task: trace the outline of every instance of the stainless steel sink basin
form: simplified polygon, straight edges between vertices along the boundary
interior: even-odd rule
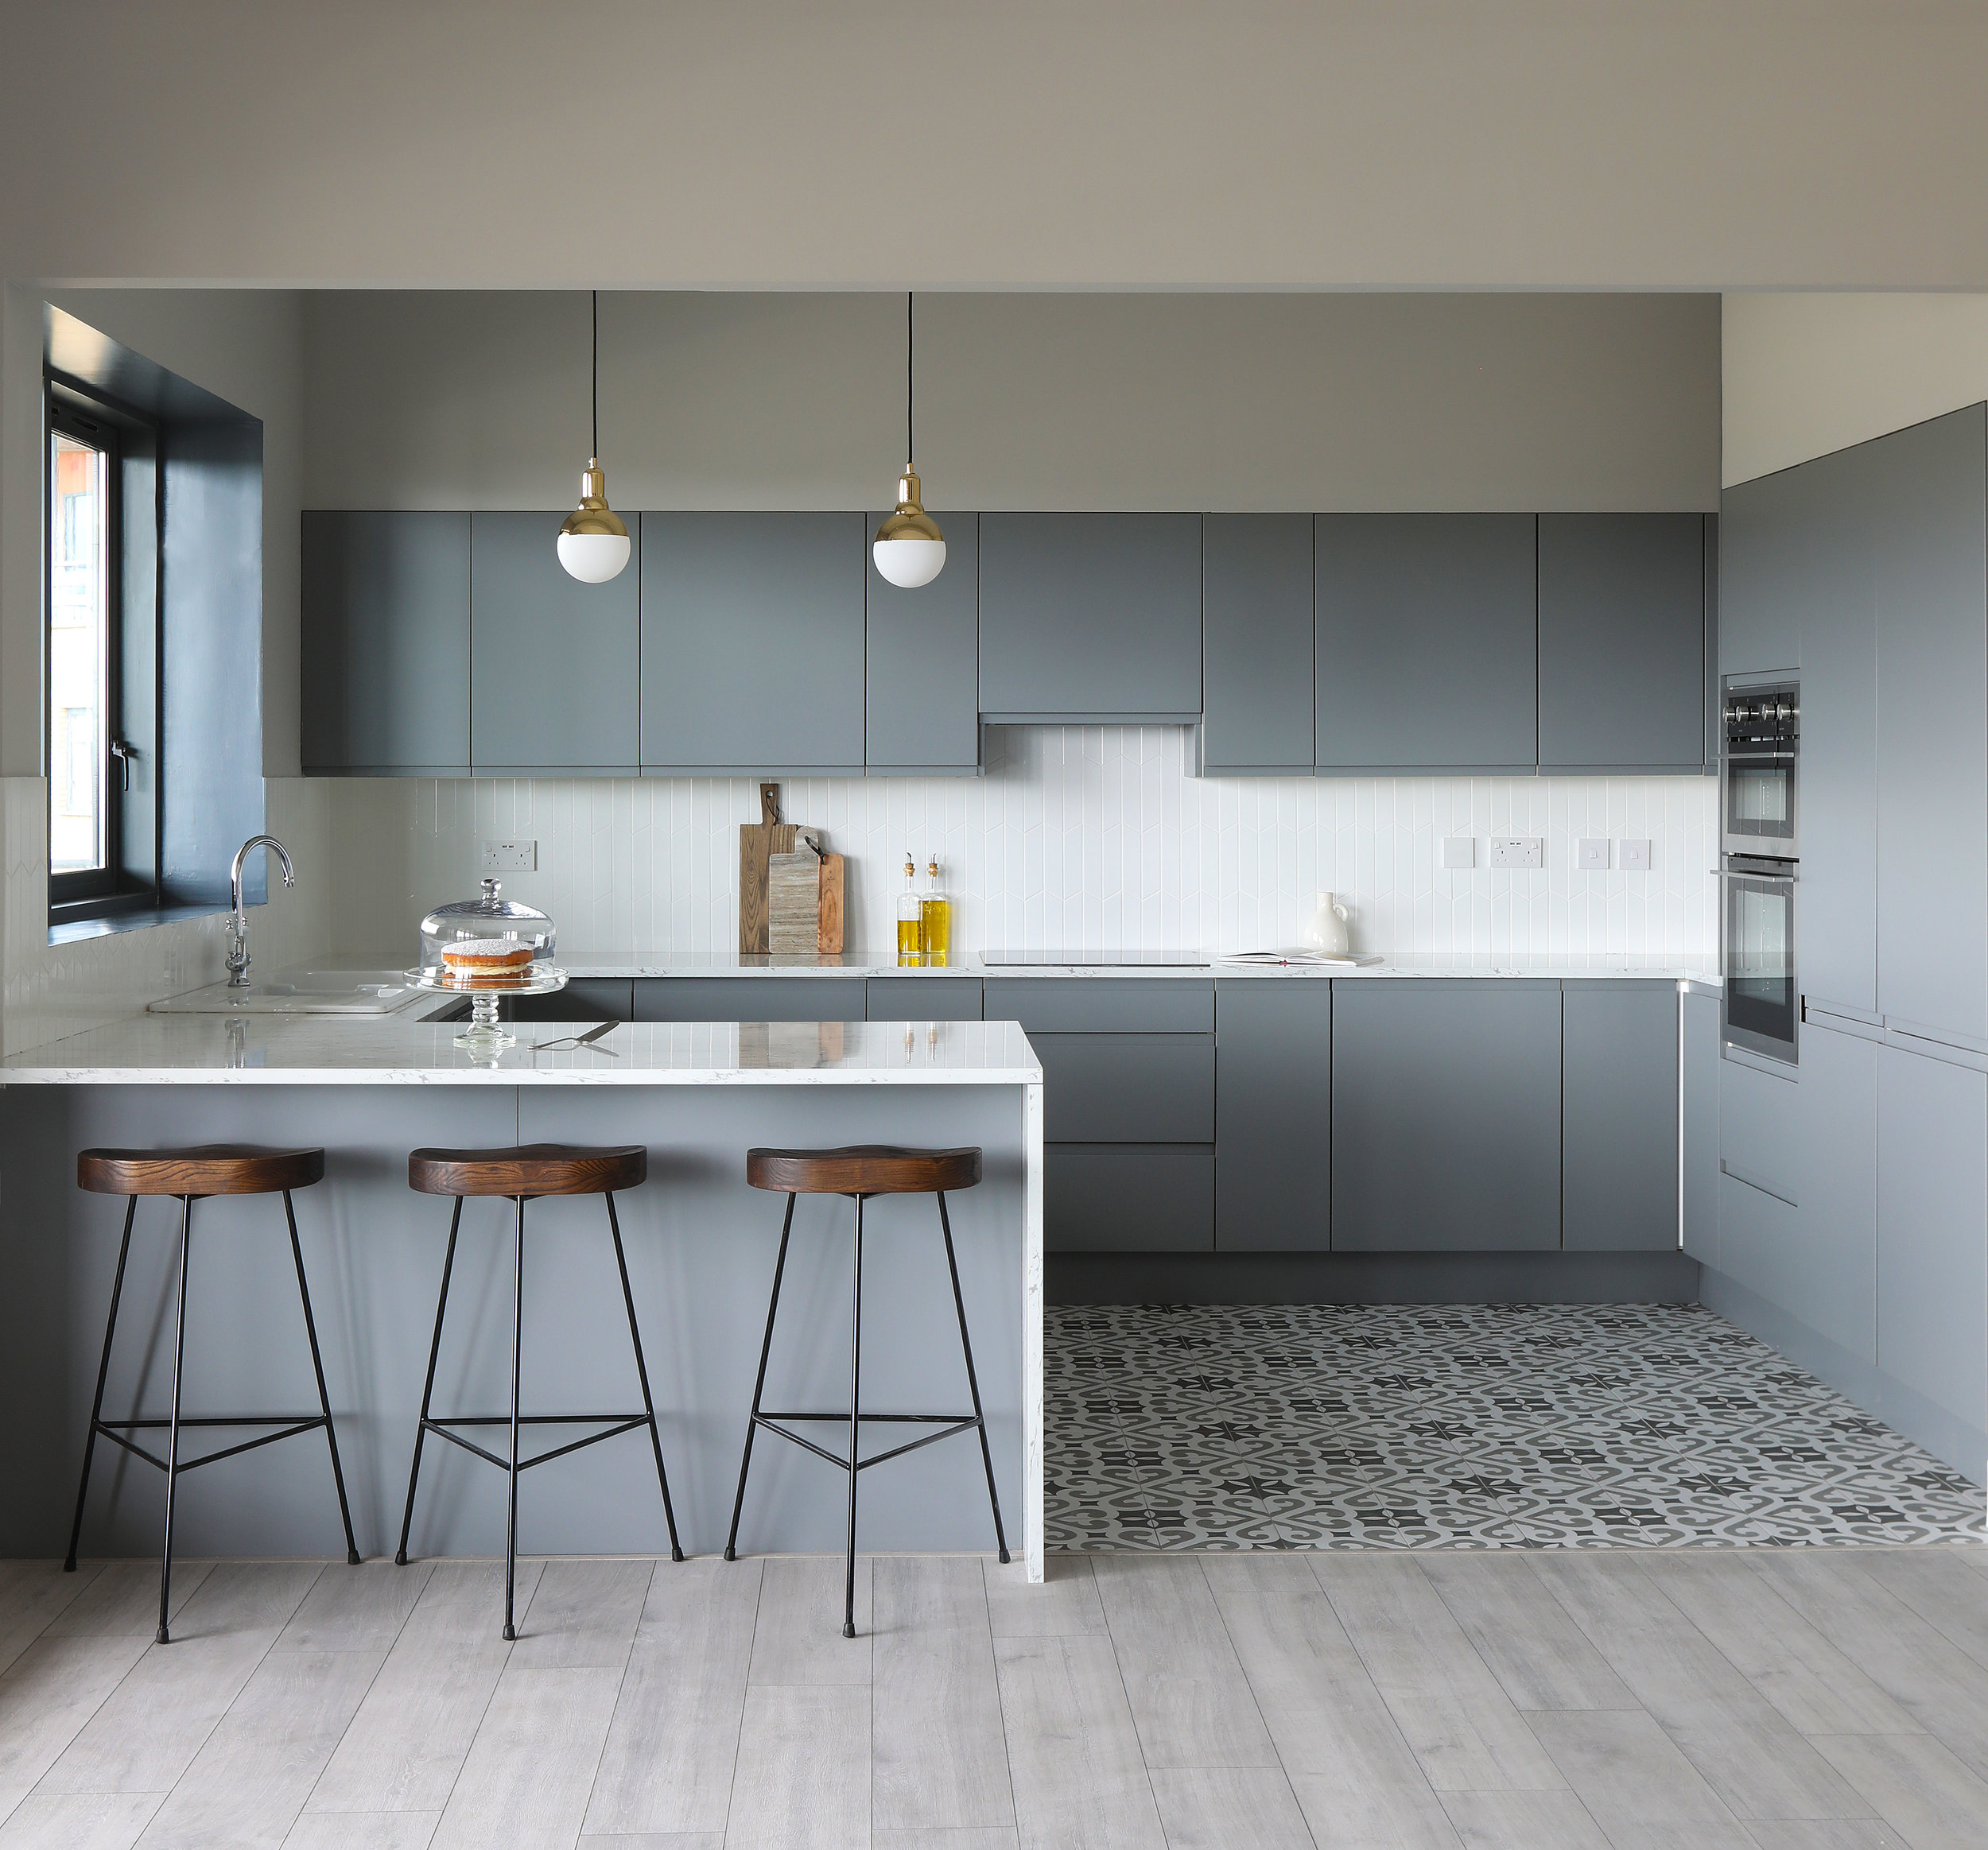
[[[223,982],[150,1004],[150,1013],[308,1013],[379,1014],[391,1013],[414,1000],[417,993],[398,972],[386,970],[327,970],[296,968],[277,972],[270,979],[233,988]]]

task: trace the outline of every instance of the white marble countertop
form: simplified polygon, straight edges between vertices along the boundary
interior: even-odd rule
[[[1043,1071],[1019,1026],[1011,1022],[617,1024],[589,1045],[573,1043],[600,1024],[518,1024],[516,1045],[495,1053],[472,1053],[454,1045],[461,1026],[396,1017],[262,1016],[250,1018],[146,1014],[106,1026],[0,1061],[0,1084],[37,1084],[775,1085],[1040,1085]]]

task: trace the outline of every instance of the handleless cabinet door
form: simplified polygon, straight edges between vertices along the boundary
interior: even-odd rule
[[[925,586],[906,590],[892,585],[867,561],[864,761],[871,772],[972,774],[979,763],[979,703],[977,690],[978,515],[935,512],[948,551],[939,576]],[[868,519],[870,534],[884,516]]]
[[[1559,1249],[1561,1173],[1561,998],[1558,984],[1493,979],[1455,981],[1373,979],[1333,982],[1331,1239],[1333,1251],[1532,1251]]]
[[[1696,514],[1547,514],[1539,516],[1539,754],[1540,770],[1695,772],[1704,764],[1704,516]]]
[[[638,554],[617,577],[604,584],[584,584],[569,575],[557,561],[557,541],[564,513],[476,512],[470,516],[471,599],[470,700],[472,762],[479,775],[636,774],[639,754],[639,533],[631,528]]]
[[[650,978],[634,979],[632,999],[635,1019],[643,1022],[863,1022],[867,1015],[867,985],[862,976],[830,977],[742,975],[712,978]]]
[[[1217,983],[1216,1130],[1216,1248],[1222,1251],[1330,1251],[1331,1127],[1331,990],[1329,980],[1307,977],[1225,979]]]
[[[749,775],[860,773],[864,762],[864,622],[868,533],[860,513],[648,513],[641,515],[641,688],[643,769],[656,774]]]
[[[1812,568],[1808,541],[1807,492],[1800,479],[1801,470],[1786,470],[1724,490],[1721,497],[1718,541],[1718,661],[1721,674],[1781,673],[1799,669],[1805,603],[1804,588]]]
[[[305,773],[461,776],[469,771],[470,587],[469,515],[460,512],[309,511],[301,520],[301,743]]]
[[[1988,1049],[1988,435],[1978,405],[1878,440],[1870,447],[1883,459],[1874,486],[1877,889],[1877,1010],[1887,1018]]]
[[[1316,518],[1315,763],[1321,771],[1435,770],[1532,771],[1538,758],[1536,517],[1515,514],[1322,514]]]
[[[1873,1040],[1835,1030],[1811,1018],[1803,1034],[1798,1112],[1802,1174],[1800,1258],[1785,1274],[1780,1306],[1868,1365],[1876,1361],[1876,1268],[1878,1091],[1881,1048]]]
[[[1602,979],[1566,983],[1563,995],[1563,1120],[1562,1243],[1566,1251],[1674,1251],[1679,1239],[1678,997],[1675,984],[1615,983]]]
[[[1680,998],[1683,1026],[1683,1249],[1691,1258],[1717,1267],[1719,1262],[1718,1185],[1719,1167],[1718,1087],[1722,1069],[1718,999],[1714,995],[1688,992]]]
[[[1209,774],[1310,773],[1314,762],[1314,575],[1312,518],[1300,514],[1209,514],[1202,522],[1203,770]]]
[[[989,514],[980,523],[980,708],[988,716],[1071,719],[1154,717],[1192,719],[1201,713],[1201,517],[1194,514]]]
[[[934,1022],[949,1021],[978,1021],[983,1019],[982,983],[978,978],[911,975],[872,977],[867,979],[868,1019],[873,1022]]]

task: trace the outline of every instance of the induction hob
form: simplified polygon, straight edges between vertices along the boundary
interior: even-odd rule
[[[1100,968],[1209,968],[1213,960],[1206,952],[1182,948],[992,949],[981,952],[980,961],[986,967]]]

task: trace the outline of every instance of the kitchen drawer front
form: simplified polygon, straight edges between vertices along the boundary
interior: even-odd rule
[[[915,976],[883,977],[868,979],[868,1010],[870,1021],[977,1021],[982,1018],[982,986],[979,979]]]
[[[984,1006],[987,1020],[1017,1020],[1027,1033],[1101,1034],[1176,1033],[1209,1034],[1214,1030],[1214,990],[1213,980],[1163,979],[989,979]]]
[[[1212,1039],[1205,1036],[1164,1034],[1130,1035],[1050,1034],[1031,1036],[1045,1077],[1045,1136],[1051,1142],[1209,1143],[1214,1140],[1215,1047]]]
[[[643,1022],[828,1021],[860,1022],[866,1018],[867,985],[862,977],[737,976],[734,977],[639,979],[633,983],[634,1019]]]
[[[1050,1145],[1045,1150],[1045,1245],[1048,1251],[1208,1252],[1213,1251],[1214,1156],[1211,1149],[1168,1146],[1120,1146]]]

